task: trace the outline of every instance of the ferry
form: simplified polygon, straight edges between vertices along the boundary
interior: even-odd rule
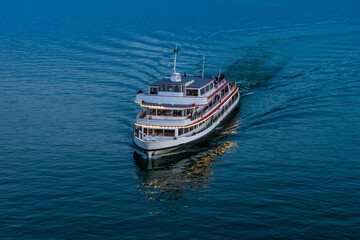
[[[180,147],[204,138],[216,128],[236,107],[239,101],[240,95],[238,86],[233,82],[226,80],[224,74],[219,73],[216,77],[208,77],[204,76],[204,67],[205,57],[203,61],[202,76],[190,76],[185,73],[182,75],[176,71],[176,58],[178,51],[177,46],[174,52],[174,67],[173,72],[170,77],[164,77],[149,85],[146,92],[140,89],[137,93],[135,103],[140,104],[141,110],[136,118],[133,140],[136,145],[144,157],[148,159],[171,152]]]

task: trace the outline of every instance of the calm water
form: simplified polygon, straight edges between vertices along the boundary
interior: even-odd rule
[[[246,1],[239,3],[228,1],[182,1],[175,4],[168,1],[137,1],[129,2],[95,1],[0,1],[0,239],[148,239],[202,239],[251,238],[350,239],[360,238],[360,8],[358,1]],[[206,74],[216,74],[220,69],[241,87],[241,105],[231,120],[206,142],[184,150],[177,161],[171,156],[156,170],[144,171],[133,160],[132,134],[136,115],[139,110],[134,101],[136,91],[172,71],[172,48],[177,42],[180,50],[178,66],[179,72],[200,74],[202,55],[206,55]]]

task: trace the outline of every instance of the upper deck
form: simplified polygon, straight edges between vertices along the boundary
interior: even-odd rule
[[[171,77],[166,77],[162,78],[155,82],[149,85],[150,86],[163,86],[161,85],[169,86],[167,85],[176,86],[185,86],[188,88],[200,88],[205,86],[215,80],[211,77],[207,77],[207,76],[203,78],[199,76],[181,76],[180,81],[176,81],[176,82],[171,80]]]
[[[193,76],[179,76],[178,81],[174,81],[169,77],[162,78],[148,86],[148,91],[145,93],[141,92],[137,94],[136,101],[146,103],[149,105],[160,105],[191,106],[194,104],[198,105],[202,105],[207,104],[210,96],[219,90],[227,84],[223,76],[220,81],[218,78]]]

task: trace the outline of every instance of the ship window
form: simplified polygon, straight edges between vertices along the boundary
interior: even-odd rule
[[[162,110],[158,109],[157,114],[157,116],[165,116],[165,112],[164,114],[165,110]]]
[[[164,136],[173,136],[171,137],[175,136],[175,130],[164,130]]]
[[[181,117],[183,112],[182,110],[173,110],[173,116],[176,117]]]
[[[165,91],[165,86],[163,85],[159,85],[159,91]]]
[[[193,131],[194,129],[193,125],[192,128],[191,126],[189,131]]]
[[[147,130],[149,129],[145,128],[143,130],[144,135],[145,134],[147,134]]]
[[[208,84],[206,87],[206,92],[208,92],[210,90],[210,86]]]
[[[189,128],[184,128],[184,133],[188,133],[189,132]]]
[[[196,90],[191,89],[187,89],[187,96],[198,96],[198,91]]]
[[[190,115],[193,111],[192,107],[191,109],[186,109],[186,115]]]
[[[172,110],[165,110],[164,113],[165,111],[165,116],[172,116]]]
[[[150,88],[150,94],[157,94],[157,90],[158,92],[157,88],[152,88],[154,87]]]
[[[157,136],[163,136],[163,129],[154,129],[154,134]]]
[[[181,92],[181,86],[174,86],[174,92]]]
[[[205,106],[202,111],[204,114],[208,109],[210,107],[206,106]]]
[[[178,134],[179,136],[183,134],[184,129],[183,128],[179,128],[178,130]]]
[[[229,90],[227,85],[225,88],[225,92],[226,94]]]
[[[151,115],[155,116],[156,114],[156,109],[150,109],[150,115]]]
[[[205,88],[202,88],[200,91],[201,95],[205,94]]]
[[[211,83],[210,86],[210,90],[213,89],[213,83]]]

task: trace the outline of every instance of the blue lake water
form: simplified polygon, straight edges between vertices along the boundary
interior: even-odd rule
[[[31,1],[0,1],[0,239],[7,239],[206,239],[258,238],[313,239],[360,239],[360,5],[358,1],[234,1],[131,1]],[[171,74],[174,44],[179,44],[178,70],[190,74],[201,73],[202,56],[206,54],[206,74],[215,74],[221,69],[228,80],[236,81],[241,90],[240,108],[229,121],[204,143],[184,150],[179,160],[171,157],[156,170],[144,171],[133,159],[134,146],[132,140],[135,118],[139,108],[134,102],[136,92],[161,77]]]

